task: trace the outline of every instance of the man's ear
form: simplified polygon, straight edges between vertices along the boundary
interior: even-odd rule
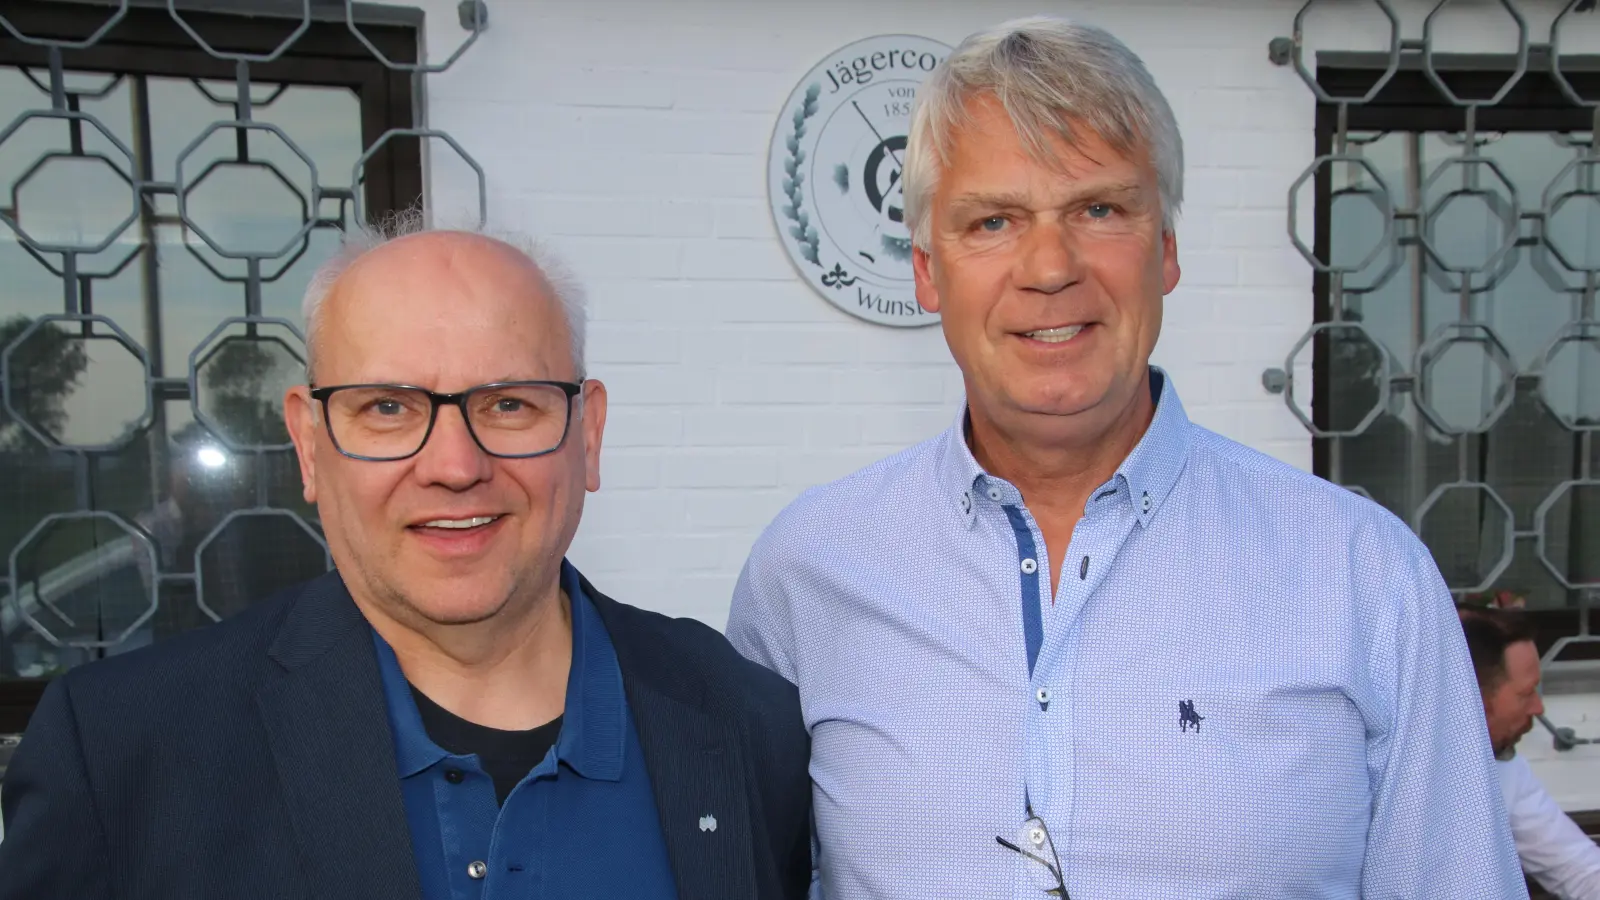
[[[295,448],[302,479],[304,500],[310,504],[316,504],[315,453],[318,436],[316,402],[310,396],[310,387],[298,384],[287,391],[284,400],[285,423]]]
[[[915,293],[918,304],[929,313],[938,313],[940,309],[940,298],[931,274],[931,257],[927,250],[914,246],[912,253]]]
[[[1165,229],[1162,237],[1163,249],[1163,282],[1164,286],[1163,295],[1168,294],[1175,289],[1181,276],[1181,269],[1179,265],[1175,230]]]
[[[607,391],[602,381],[590,379],[583,382],[583,409],[580,430],[583,440],[586,489],[591,492],[599,491],[601,485],[600,466],[601,450],[607,411]]]

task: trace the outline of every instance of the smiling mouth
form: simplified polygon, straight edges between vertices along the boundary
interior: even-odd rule
[[[1062,343],[1072,340],[1087,326],[1081,324],[1024,332],[1025,336],[1031,339],[1045,343]]]
[[[489,525],[503,517],[499,515],[480,516],[458,519],[435,519],[412,526],[418,529],[437,529],[455,531],[466,531]]]

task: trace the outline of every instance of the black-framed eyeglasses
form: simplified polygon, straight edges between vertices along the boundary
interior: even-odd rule
[[[1039,873],[1043,884],[1053,884],[1042,888],[1046,895],[1064,900],[1070,900],[1061,864],[1047,827],[1041,817],[1032,814],[1031,807],[1027,812],[1029,816],[1020,828],[1017,841],[1013,842],[999,836],[995,838],[1000,845],[1037,863],[1049,874],[1046,880],[1044,871]]]
[[[335,448],[346,457],[367,461],[398,461],[421,452],[432,432],[441,405],[455,406],[461,413],[471,436],[484,453],[501,458],[531,458],[554,452],[564,444],[571,423],[574,398],[580,398],[582,383],[558,381],[515,381],[480,385],[458,393],[441,393],[410,385],[392,384],[347,384],[312,388],[309,395],[322,405],[326,426]]]

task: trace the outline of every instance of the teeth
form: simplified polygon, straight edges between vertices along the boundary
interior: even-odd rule
[[[446,519],[434,520],[424,523],[422,527],[454,529],[465,529],[482,526],[490,523],[499,517],[493,516],[481,516],[467,519]]]
[[[1082,330],[1083,325],[1078,325],[1058,328],[1044,329],[1026,333],[1031,338],[1048,343],[1058,343],[1070,340]]]

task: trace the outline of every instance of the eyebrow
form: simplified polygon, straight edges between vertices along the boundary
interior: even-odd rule
[[[1032,198],[1025,192],[970,192],[957,195],[950,201],[949,210],[958,211],[988,208],[1008,208],[1027,207]],[[1103,198],[1127,201],[1137,198],[1141,192],[1141,186],[1136,182],[1112,182],[1099,184],[1089,184],[1071,191],[1065,197],[1065,205],[1092,198],[1097,199]]]

